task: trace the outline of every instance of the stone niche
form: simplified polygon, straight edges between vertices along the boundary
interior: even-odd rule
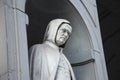
[[[80,63],[88,60],[92,60],[91,49],[92,49],[92,45],[90,36],[88,31],[86,25],[83,20],[79,13],[73,5],[69,0],[58,0],[60,1],[52,0],[31,0],[26,3],[26,13],[28,14],[29,18],[29,23],[30,23],[27,28],[28,44],[29,49],[31,46],[35,44],[42,43],[42,42],[47,25],[51,20],[57,18],[61,18],[66,19],[70,21],[73,28],[73,31],[71,36],[69,40],[64,47],[65,47],[64,52],[67,57],[71,63],[72,64]],[[77,80],[89,80],[90,77],[92,79],[90,80],[95,80],[95,74],[94,67],[93,63],[95,62],[91,62],[86,64],[85,64],[81,66],[75,66],[73,67]],[[30,57],[30,54],[29,55]]]

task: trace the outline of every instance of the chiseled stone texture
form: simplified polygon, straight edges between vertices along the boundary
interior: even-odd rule
[[[0,80],[7,80],[7,74],[8,76],[7,72],[8,74],[7,61],[7,47],[6,34],[5,20],[5,14],[3,2],[4,1],[0,0]]]

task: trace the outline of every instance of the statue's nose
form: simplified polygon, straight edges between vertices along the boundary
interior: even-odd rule
[[[66,33],[65,31],[64,36],[67,37],[68,35],[67,31]]]

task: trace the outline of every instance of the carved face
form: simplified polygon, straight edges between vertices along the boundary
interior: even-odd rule
[[[62,45],[66,42],[70,35],[72,31],[72,27],[68,24],[62,24],[60,28],[59,28],[55,39],[56,43],[58,46]]]

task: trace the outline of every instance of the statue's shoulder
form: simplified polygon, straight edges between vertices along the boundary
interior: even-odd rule
[[[43,44],[36,44],[32,46],[31,49],[40,49],[45,48],[45,45]]]
[[[35,44],[31,47],[42,47],[44,45],[42,44]]]

